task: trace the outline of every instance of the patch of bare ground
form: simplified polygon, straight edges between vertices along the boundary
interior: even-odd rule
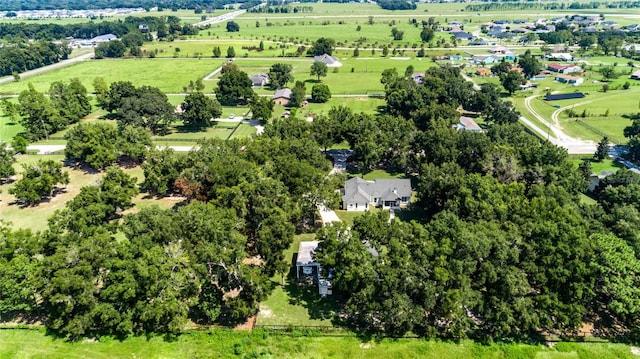
[[[253,330],[254,327],[256,322],[257,316],[252,316],[244,323],[238,325],[234,327],[234,330],[239,331],[249,331]]]

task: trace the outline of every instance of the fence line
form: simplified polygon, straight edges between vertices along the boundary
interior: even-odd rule
[[[620,144],[624,142],[618,139],[613,137],[594,127],[581,120],[576,118],[575,121],[580,125],[597,134],[603,137],[607,137],[611,140],[610,141],[616,144]]]

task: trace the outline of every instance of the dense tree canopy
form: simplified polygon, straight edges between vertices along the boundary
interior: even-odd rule
[[[217,99],[222,105],[229,106],[243,105],[248,103],[249,100],[255,96],[252,87],[252,83],[248,76],[245,72],[237,70],[225,71],[222,75],[221,75],[215,92]]]
[[[180,116],[187,127],[201,129],[211,127],[215,122],[212,120],[219,117],[222,113],[222,108],[217,100],[206,96],[201,92],[194,92],[187,95],[181,105],[182,112]]]

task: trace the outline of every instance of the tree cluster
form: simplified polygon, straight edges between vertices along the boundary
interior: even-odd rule
[[[111,83],[107,90],[106,84],[99,80],[98,81],[99,86],[96,90],[96,96],[102,108],[108,111],[114,115],[118,123],[118,127],[123,128],[130,125],[147,129],[155,134],[165,133],[168,129],[169,124],[175,119],[175,108],[170,104],[166,95],[157,88],[145,85],[137,88],[130,82],[126,81],[119,81]]]
[[[6,76],[15,73],[21,73],[30,70],[53,64],[66,59],[72,50],[65,44],[56,44],[46,41],[39,41],[34,43],[26,43],[22,44],[6,45],[0,48],[0,76]]]
[[[37,92],[30,82],[27,89],[21,92],[18,98],[19,105],[18,111],[21,116],[20,122],[25,131],[25,137],[31,140],[35,140],[44,138],[53,133],[64,129],[69,125],[77,122],[92,111],[86,89],[78,79],[73,79],[67,84],[57,81],[52,83],[49,90],[48,97],[43,93]]]

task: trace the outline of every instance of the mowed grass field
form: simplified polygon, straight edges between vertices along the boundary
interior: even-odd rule
[[[37,91],[44,92],[48,91],[51,83],[57,81],[67,81],[73,78],[79,78],[89,92],[93,92],[93,80],[97,77],[103,77],[107,83],[118,81],[130,81],[137,86],[147,85],[157,87],[165,93],[177,93],[182,92],[182,88],[192,81],[202,78],[220,66],[224,61],[219,59],[143,59],[93,60],[74,64],[64,68],[51,71],[43,74],[25,78],[18,82],[12,82],[0,85],[0,94],[18,94],[27,88],[27,83],[32,83]]]
[[[328,336],[301,336],[297,333],[290,334],[260,330],[249,332],[214,330],[207,332],[189,332],[172,340],[164,340],[160,337],[132,337],[121,341],[113,339],[87,340],[72,343],[45,335],[43,330],[6,329],[0,331],[0,357],[28,359],[44,358],[53,359],[83,358],[92,359],[112,359],[135,358],[154,359],[177,358],[276,358],[309,359],[322,358],[385,359],[389,358],[456,359],[513,358],[565,359],[571,358],[592,359],[636,358],[629,345],[600,343],[556,343],[552,348],[542,345],[492,343],[482,344],[467,340],[455,341],[441,341],[417,339],[384,339],[377,341],[361,339],[349,334]]]

